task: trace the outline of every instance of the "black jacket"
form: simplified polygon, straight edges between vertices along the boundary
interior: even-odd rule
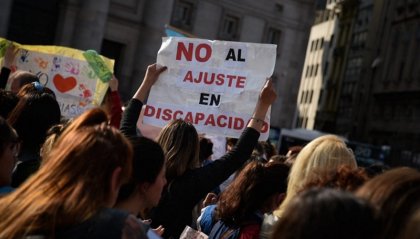
[[[192,210],[197,203],[216,187],[228,178],[233,173],[241,167],[249,158],[253,150],[257,143],[260,133],[252,128],[246,128],[239,139],[237,144],[234,149],[219,159],[203,167],[187,171],[181,176],[176,178],[169,183],[164,190],[162,197],[158,205],[152,212],[152,227],[156,227],[162,224],[165,229],[164,238],[179,238],[179,237],[186,225],[191,225],[192,221]],[[120,129],[126,136],[132,136],[136,134],[136,123],[138,119],[142,105],[142,102],[136,99],[132,99],[129,103],[124,113]]]

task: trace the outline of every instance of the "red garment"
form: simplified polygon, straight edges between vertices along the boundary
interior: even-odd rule
[[[240,232],[239,237],[238,239],[259,239],[260,230],[261,226],[260,224],[249,224],[251,225],[247,225],[241,228]]]
[[[111,91],[110,98],[111,96],[111,116],[110,125],[118,129],[120,127],[120,123],[122,118],[122,109],[121,100],[118,91]]]

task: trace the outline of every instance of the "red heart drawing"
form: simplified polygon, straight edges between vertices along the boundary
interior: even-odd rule
[[[73,77],[68,77],[64,78],[62,75],[58,74],[56,74],[53,79],[53,82],[57,90],[61,92],[62,93],[64,93],[73,89],[77,84],[77,80]]]

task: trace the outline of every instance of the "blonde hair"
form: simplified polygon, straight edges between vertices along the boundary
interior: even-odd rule
[[[20,238],[28,235],[41,234],[47,238],[55,238],[55,230],[77,224],[86,220],[110,203],[111,197],[110,185],[112,174],[118,167],[123,168],[119,180],[121,184],[127,180],[131,172],[132,148],[128,140],[114,128],[102,124],[95,126],[81,128],[70,132],[59,139],[55,146],[48,155],[45,164],[30,178],[15,191],[0,200],[0,238]]]
[[[199,138],[195,127],[190,123],[180,119],[177,119],[166,125],[161,131],[158,137],[157,142],[161,145],[166,157],[166,176],[169,183],[175,178],[184,174],[189,169],[193,169],[199,167]]]
[[[310,178],[309,176],[315,172],[329,170],[335,170],[342,165],[348,165],[352,169],[357,169],[357,164],[354,155],[350,149],[346,145],[344,141],[335,135],[326,135],[314,139],[303,148],[298,155],[289,175],[288,186],[285,200],[282,203],[274,213],[276,216],[280,217],[284,210],[289,204],[290,202],[308,181]]]

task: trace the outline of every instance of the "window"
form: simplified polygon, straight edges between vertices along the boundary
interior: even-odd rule
[[[317,76],[319,65],[318,63],[315,67],[315,71],[314,76]]]
[[[277,45],[277,59],[280,55],[280,41],[282,32],[280,30],[273,28],[270,27],[268,30],[267,37],[267,43],[269,43]]]
[[[271,28],[268,29],[267,42],[269,43],[279,45],[281,35],[281,31],[277,29]]]
[[[329,62],[327,60],[325,63],[323,75],[326,76],[326,75],[328,71]]]
[[[194,3],[189,1],[181,0],[179,0],[175,2],[172,15],[171,21],[171,25],[178,27],[185,30],[192,30],[193,23]]]
[[[313,90],[311,90],[310,93],[309,99],[309,103],[312,103],[313,94]]]
[[[240,20],[238,17],[231,15],[225,15],[222,24],[220,34],[220,39],[223,40],[238,40],[238,36],[239,24]]]
[[[332,35],[331,36],[329,46],[330,48],[333,44],[334,38],[334,34]]]
[[[122,74],[123,62],[124,51],[126,47],[124,44],[106,39],[103,39],[102,45],[101,48],[101,54],[111,59],[115,59],[114,72],[114,73],[119,79],[123,78]]]

